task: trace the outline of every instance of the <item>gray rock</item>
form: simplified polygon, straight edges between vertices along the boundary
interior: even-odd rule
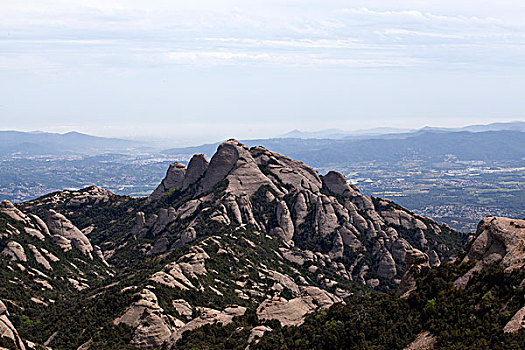
[[[167,192],[172,189],[178,188],[182,188],[183,183],[186,171],[185,165],[177,162],[171,163],[165,177],[160,184],[153,192],[148,198],[148,202],[155,201],[159,199]]]
[[[336,194],[341,195],[354,196],[359,195],[359,191],[355,187],[351,187],[347,182],[345,177],[341,173],[334,171],[329,171],[326,175],[322,177],[323,182],[329,190]]]
[[[380,277],[388,279],[393,279],[397,273],[396,264],[392,256],[388,250],[385,250],[379,264],[378,268],[377,273]]]
[[[163,309],[159,306],[157,297],[151,290],[145,289],[138,294],[139,300],[129,306],[123,315],[114,320],[114,324],[126,324],[134,329],[133,337],[130,344],[142,349],[148,349],[159,348],[168,341],[170,337],[175,330],[167,316],[163,314]]]
[[[0,338],[7,338],[12,340],[17,348],[17,350],[25,350],[25,346],[17,331],[9,319],[9,314],[6,307],[0,299]]]
[[[416,286],[416,276],[420,273],[422,269],[426,267],[430,267],[429,262],[428,256],[424,253],[414,248],[406,251],[406,255],[405,259],[407,268],[399,286],[396,292],[397,296],[408,296],[411,292],[415,290]]]
[[[314,311],[327,309],[335,303],[343,301],[338,297],[317,287],[308,286],[310,287],[303,287],[299,296],[290,300],[278,297],[270,298],[261,303],[257,309],[257,315],[259,319],[266,320],[274,319],[279,321],[282,326],[296,326],[303,323],[305,315]]]
[[[465,287],[473,274],[495,263],[497,263],[503,267],[506,274],[521,268],[525,265],[525,251],[523,248],[525,245],[525,220],[519,220],[500,217],[486,216],[478,225],[476,233],[476,237],[464,261],[476,260],[476,265],[464,275],[459,278],[455,281],[455,286],[461,288]]]
[[[185,189],[199,180],[207,170],[209,164],[203,154],[197,154],[193,156],[188,164],[188,166],[182,185],[183,189]]]
[[[16,261],[27,262],[27,257],[25,253],[24,249],[22,245],[15,241],[10,241],[1,253],[2,255],[6,255],[11,257],[11,261]]]
[[[0,204],[0,212],[5,214],[9,216],[14,220],[23,222],[27,224],[30,224],[30,219],[22,212],[14,206],[11,202],[7,200],[3,200]]]
[[[74,246],[83,254],[92,259],[92,254],[93,248],[87,237],[63,215],[52,210],[50,210],[47,220],[47,225],[51,234],[55,237],[57,243],[64,251],[68,251]]]

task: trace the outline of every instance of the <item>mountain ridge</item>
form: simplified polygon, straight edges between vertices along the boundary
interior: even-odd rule
[[[143,198],[120,196],[96,186],[74,191],[59,191],[15,206],[6,201],[2,204],[0,216],[3,221],[0,243],[3,285],[0,289],[0,298],[9,309],[9,319],[22,339],[59,349],[120,348],[124,349],[174,347],[199,339],[188,335],[222,325],[220,333],[250,319],[253,326],[243,325],[235,339],[245,342],[251,336],[253,347],[262,334],[280,334],[282,326],[299,326],[308,320],[308,314],[324,315],[335,304],[340,305],[406,286],[410,297],[424,292],[419,279],[429,267],[449,269],[468,237],[430,219],[416,215],[390,201],[363,195],[337,171],[321,175],[305,164],[261,147],[248,147],[233,139],[222,143],[209,161],[201,154],[195,155],[188,164],[172,163],[163,180],[150,196]],[[35,301],[26,293],[17,296],[15,291],[31,285],[27,273],[36,269],[48,277],[42,277],[53,289],[34,292]],[[72,270],[71,281],[62,272],[54,278],[43,272],[44,262],[38,262],[36,250],[59,273],[58,264],[74,264],[79,270]],[[45,257],[51,250],[61,261],[52,263]]]

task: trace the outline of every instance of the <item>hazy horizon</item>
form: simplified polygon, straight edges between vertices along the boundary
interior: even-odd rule
[[[130,140],[148,142],[155,144],[160,147],[178,147],[195,146],[203,144],[209,144],[226,140],[232,138],[241,140],[275,138],[281,137],[291,132],[296,131],[307,133],[311,133],[327,131],[337,131],[347,133],[373,131],[376,129],[404,129],[412,131],[421,129],[426,127],[435,128],[460,128],[475,125],[486,125],[494,123],[504,123],[521,122],[525,123],[525,120],[513,120],[503,121],[498,120],[478,123],[463,123],[440,125],[424,125],[417,127],[401,127],[397,125],[386,126],[384,125],[373,126],[369,128],[360,128],[344,129],[336,126],[332,128],[316,128],[304,129],[298,128],[286,130],[282,132],[274,133],[258,134],[261,136],[248,137],[242,136],[247,134],[240,133],[236,135],[216,136],[211,136],[197,137],[193,135],[188,139],[176,141],[167,133],[147,137],[114,134],[99,134],[81,131],[72,129],[68,130],[55,130],[52,128],[48,130],[43,129],[37,130],[25,129],[0,129],[0,131],[16,131],[32,133],[51,133],[64,134],[72,132],[77,132],[93,136],[125,139]]]

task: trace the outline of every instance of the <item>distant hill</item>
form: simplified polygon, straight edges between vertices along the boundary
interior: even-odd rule
[[[407,159],[438,160],[447,155],[453,155],[462,160],[518,160],[525,157],[525,133],[518,131],[489,131],[481,132],[425,130],[395,138],[375,138],[356,140],[282,138],[251,140],[242,141],[248,146],[262,146],[273,149],[280,153],[285,154],[317,167],[340,165],[358,161],[379,161],[386,162]],[[217,143],[187,148],[176,148],[163,151],[165,155],[181,156],[197,153],[211,154],[218,144]]]
[[[473,125],[457,128],[429,127],[429,126],[419,129],[400,128],[380,127],[368,129],[362,129],[349,131],[340,129],[328,129],[317,131],[303,131],[296,129],[282,135],[278,138],[322,139],[346,139],[383,138],[403,138],[411,135],[429,131],[440,132],[457,132],[466,131],[473,132],[496,131],[520,131],[525,132],[525,122],[518,121],[512,122],[501,122],[482,125]]]
[[[405,133],[413,131],[412,129],[391,128],[385,127],[377,127],[379,128],[363,129],[359,130],[349,131],[338,129],[328,129],[319,131],[315,131],[311,132],[298,130],[296,129],[289,132],[279,137],[282,138],[289,138],[312,139],[323,139],[327,138],[332,139],[340,139],[356,137],[360,137],[375,136],[389,134]]]
[[[28,155],[44,155],[51,154],[55,155],[68,154],[96,154],[110,152],[120,152],[125,151],[143,146],[143,144],[133,141],[115,138],[108,138],[93,136],[76,132],[70,132],[62,134],[58,133],[36,132],[4,131],[0,131],[0,155],[9,155],[15,153],[20,153]]]

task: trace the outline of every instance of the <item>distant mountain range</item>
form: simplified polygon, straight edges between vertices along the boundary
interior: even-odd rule
[[[337,166],[359,161],[369,161],[394,162],[404,159],[438,160],[450,154],[461,160],[518,160],[525,157],[525,133],[520,131],[485,131],[481,132],[432,130],[427,129],[413,133],[397,134],[393,138],[391,134],[381,137],[356,140],[352,139],[314,139],[284,138],[249,140],[242,141],[249,146],[262,146],[273,149],[280,153],[285,154],[317,167]],[[163,151],[164,154],[182,158],[194,153],[212,154],[219,143],[214,143],[195,147],[181,148],[176,148]]]
[[[276,138],[248,140],[242,141],[249,145],[270,147],[282,153],[292,156],[315,166],[323,166],[348,161],[387,160],[393,158],[401,158],[413,155],[424,157],[431,157],[452,154],[467,160],[473,159],[488,160],[495,158],[516,159],[524,158],[525,122],[517,121],[506,123],[496,123],[485,125],[475,125],[458,128],[445,128],[427,127],[415,130],[383,127],[353,131],[330,129],[314,132],[295,130]],[[120,153],[135,154],[143,151],[153,153],[159,151],[156,147],[141,141],[93,136],[73,131],[64,134],[43,132],[0,131],[0,156],[8,157],[15,154],[27,156],[56,155],[94,155],[108,153]],[[187,157],[197,153],[202,153],[209,156],[213,154],[220,142],[190,147],[174,148],[161,151],[162,155]]]
[[[0,155],[8,155],[16,153],[28,155],[46,155],[51,154],[55,155],[62,154],[92,154],[112,152],[122,152],[143,147],[142,143],[125,139],[98,137],[76,132],[70,132],[62,134],[58,133],[36,132],[4,131],[0,131]]]
[[[464,131],[473,132],[496,131],[520,131],[525,132],[525,122],[518,121],[512,122],[501,122],[484,125],[472,125],[459,128],[425,127],[420,129],[398,128],[381,127],[368,129],[362,129],[350,131],[339,129],[328,129],[317,131],[303,131],[296,129],[282,135],[278,138],[322,139],[344,139],[357,138],[359,139],[371,137],[383,137],[388,134],[389,137],[404,136],[407,134],[412,134],[429,131],[454,132],[460,132]]]

